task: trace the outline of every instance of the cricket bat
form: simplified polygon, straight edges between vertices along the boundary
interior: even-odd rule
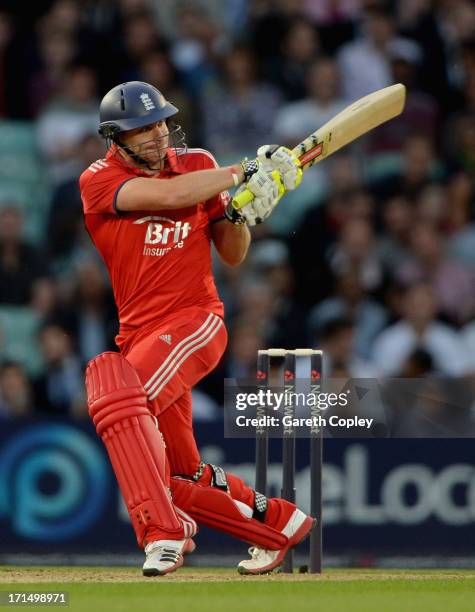
[[[299,158],[302,170],[306,170],[364,134],[385,122],[399,115],[404,109],[406,87],[400,83],[381,89],[359,99],[346,108],[296,146],[293,151]],[[233,199],[233,206],[237,209],[242,208],[252,200],[254,196],[249,190],[244,190]]]

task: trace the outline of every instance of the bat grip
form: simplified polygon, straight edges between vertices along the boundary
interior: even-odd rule
[[[244,208],[248,204],[254,199],[254,195],[249,189],[245,189],[235,196],[232,201],[232,205],[234,209],[238,210]]]

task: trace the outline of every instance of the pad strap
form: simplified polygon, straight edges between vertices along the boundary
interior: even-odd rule
[[[253,518],[261,522],[264,522],[268,504],[266,496],[256,491],[255,493],[253,514]]]
[[[217,488],[226,492],[229,492],[229,488],[225,471],[220,467],[212,464],[208,464],[212,471],[212,475],[211,486]]]

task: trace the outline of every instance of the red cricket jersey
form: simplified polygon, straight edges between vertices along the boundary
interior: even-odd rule
[[[172,210],[164,210],[124,212],[117,210],[116,203],[118,192],[125,182],[138,176],[148,176],[138,169],[129,166],[119,158],[113,145],[105,158],[92,163],[80,176],[80,187],[86,227],[94,243],[104,260],[108,269],[119,314],[120,330],[116,340],[119,348],[139,329],[177,314],[185,308],[199,306],[223,317],[223,305],[217,293],[212,273],[210,222],[222,216],[229,196],[226,191],[210,200],[190,207]],[[185,153],[173,159],[173,169],[159,174],[159,179],[172,179],[178,174],[218,167],[211,153],[201,149],[189,149]]]

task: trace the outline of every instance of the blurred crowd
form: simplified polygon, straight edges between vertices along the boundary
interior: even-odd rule
[[[306,173],[301,188],[285,197],[271,218],[253,231],[253,243],[247,262],[238,268],[227,268],[216,259],[217,285],[225,305],[230,337],[227,353],[217,370],[201,384],[196,394],[196,416],[215,418],[223,393],[223,378],[252,376],[259,347],[317,347],[325,350],[326,375],[349,377],[468,375],[475,374],[475,4],[474,0],[160,0],[57,0],[32,3],[26,11],[18,2],[3,0],[0,13],[0,417],[37,413],[85,415],[83,368],[90,358],[115,346],[116,311],[105,269],[85,232],[77,179],[83,169],[106,152],[97,134],[99,99],[118,82],[136,79],[153,83],[180,109],[179,118],[190,146],[206,147],[224,164],[254,155],[258,145],[275,142],[293,146],[357,98],[398,81],[407,85],[407,107],[402,115]]]

